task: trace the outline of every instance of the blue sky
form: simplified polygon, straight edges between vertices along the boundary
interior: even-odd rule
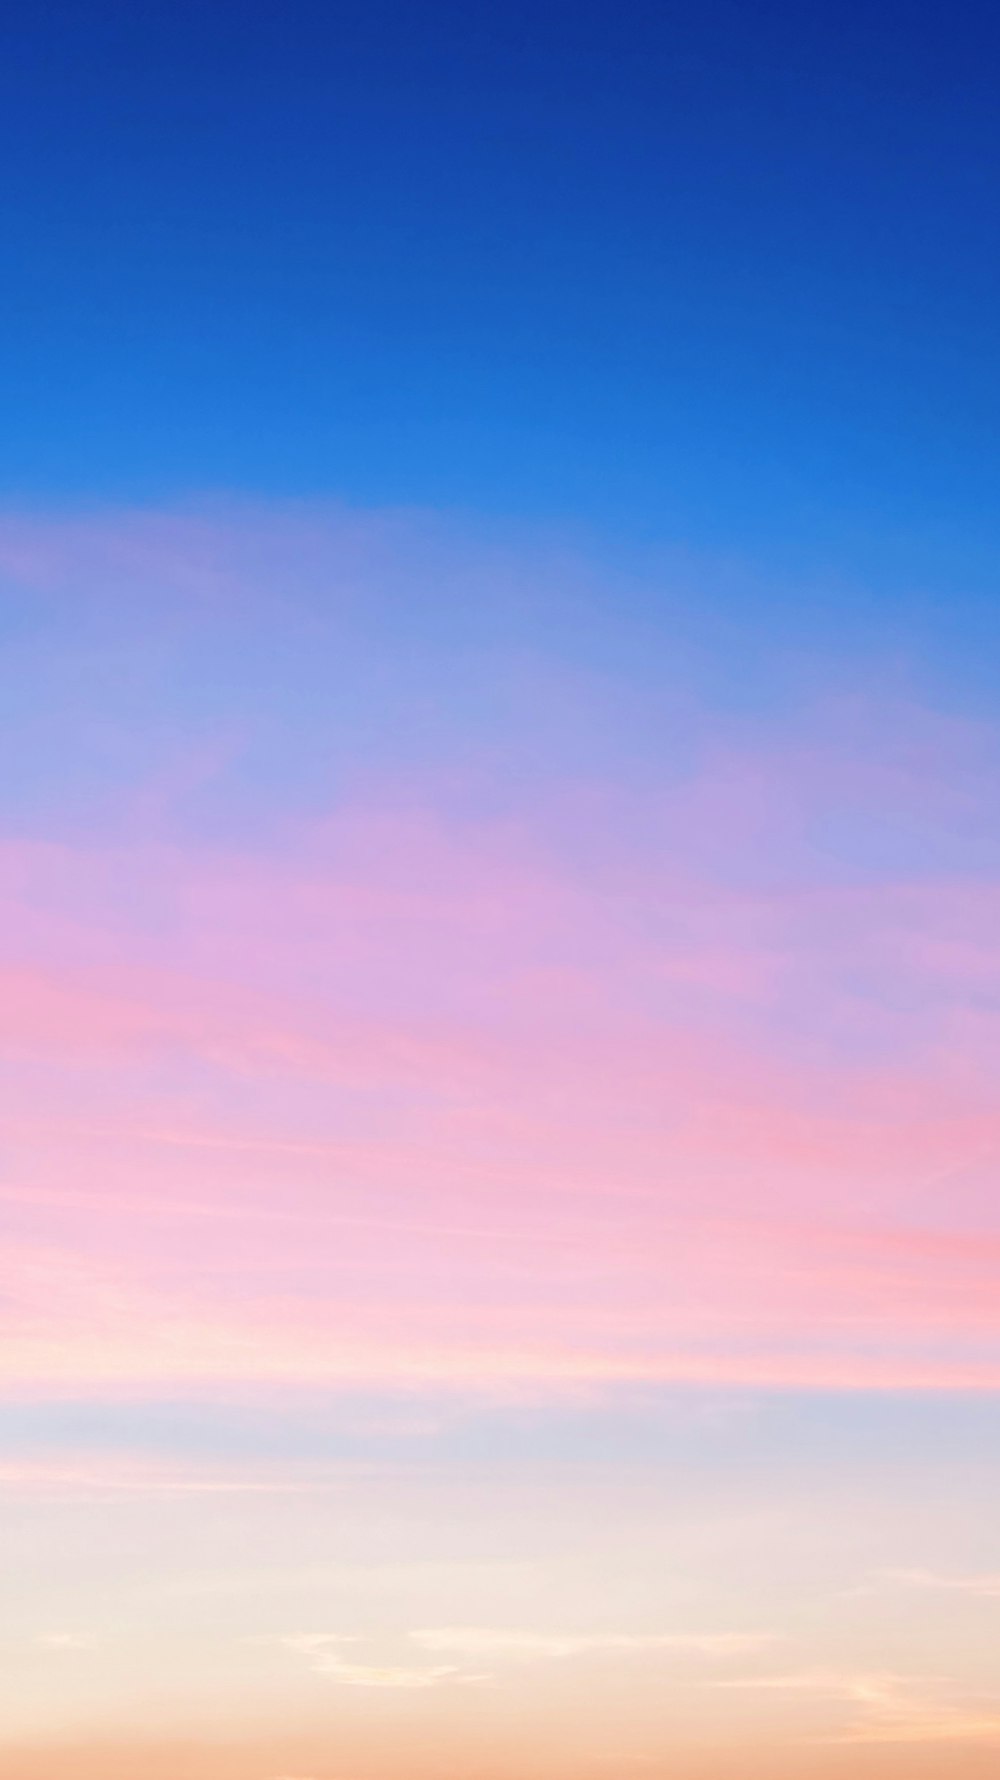
[[[9,22],[4,62],[4,486],[21,498],[165,498],[207,489],[341,496],[590,523],[629,540],[678,540],[784,571],[863,576],[867,585],[982,595],[995,570],[998,255],[993,200],[1000,133],[991,72],[999,26],[988,5],[524,5],[132,5],[24,6]]]

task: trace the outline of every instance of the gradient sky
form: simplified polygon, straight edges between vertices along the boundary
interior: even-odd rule
[[[1000,1095],[1000,606],[996,600],[998,23],[988,7],[774,6],[97,4],[13,11],[2,55],[0,985],[0,1619],[2,1780],[726,1780],[987,1780],[1000,1749]]]

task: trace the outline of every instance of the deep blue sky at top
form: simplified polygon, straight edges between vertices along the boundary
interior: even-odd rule
[[[884,0],[460,0],[12,0],[5,11],[0,96],[3,195],[0,485],[8,500],[158,498],[213,489],[427,503],[603,526],[621,534],[901,583],[917,577],[941,596],[986,590],[996,567],[1000,279],[998,227],[1000,16],[988,2],[927,6]]]

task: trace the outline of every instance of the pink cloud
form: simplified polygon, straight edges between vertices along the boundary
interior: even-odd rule
[[[39,1275],[15,1248],[7,1269],[23,1283],[8,1314],[7,1380],[168,1383],[226,1379],[559,1381],[669,1378],[828,1383],[993,1383],[997,1371],[996,1243],[952,1229],[933,1205],[934,1178],[1000,1151],[1000,1122],[989,1095],[983,1043],[942,1046],[942,1023],[898,1034],[893,1009],[848,1005],[848,1018],[879,1042],[859,1064],[835,1036],[796,1047],[768,1003],[810,963],[815,988],[838,1013],[840,961],[809,952],[816,914],[857,951],[876,947],[877,924],[898,936],[888,975],[950,1008],[952,955],[932,941],[964,890],[926,896],[900,941],[899,912],[913,901],[892,887],[839,899],[804,892],[748,917],[741,897],[648,882],[625,931],[603,899],[536,866],[514,859],[508,881],[446,836],[435,868],[432,831],[422,834],[421,871],[447,886],[439,900],[419,875],[410,896],[386,866],[385,816],[374,861],[355,850],[346,875],[202,853],[125,858],[132,893],[171,882],[171,919],[155,934],[107,916],[113,947],[102,936],[99,884],[121,861],[63,852],[56,876],[89,887],[84,918],[35,895],[38,860],[8,857],[8,882],[28,876],[28,902],[9,891],[7,933],[25,963],[1,967],[0,1042],[11,1069],[8,1152],[17,1160],[4,1192],[49,1259]],[[693,926],[711,901],[732,962],[705,971],[681,952],[677,980],[648,926],[669,900]],[[87,1262],[60,1270],[84,1242]],[[545,967],[554,943],[568,961]]]
[[[646,746],[640,763],[586,737],[625,701],[599,678],[534,659],[530,671],[538,765],[524,782],[497,766],[472,713],[462,762],[411,760],[399,740],[325,792],[234,834],[184,818],[184,800],[208,781],[228,810],[227,747],[190,739],[184,676],[168,687],[178,749],[103,822],[79,826],[62,807],[0,840],[0,1052],[6,1064],[1,1192],[9,1233],[3,1376],[7,1388],[209,1385],[216,1381],[435,1382],[558,1389],[643,1378],[865,1386],[991,1386],[1000,1382],[997,1276],[1000,879],[970,857],[994,736],[912,704],[836,699],[754,724],[679,705],[691,758],[683,770]],[[8,526],[5,560],[28,592],[123,610],[148,581],[154,667],[186,626],[251,623],[278,648],[281,575],[337,591],[337,611],[398,600],[401,565],[419,542],[412,582],[422,599],[438,571],[453,595],[469,565],[415,522],[325,524],[301,515],[268,522],[169,517]],[[940,870],[871,865],[867,825],[885,815],[943,838]],[[337,635],[305,600],[294,622],[329,648]],[[361,621],[350,637],[351,663],[379,648]],[[483,572],[492,595],[515,577],[499,556]],[[296,754],[274,797],[315,763]],[[856,852],[816,842],[848,831]]]

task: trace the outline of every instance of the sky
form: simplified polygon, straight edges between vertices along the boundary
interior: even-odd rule
[[[726,1780],[986,1780],[1000,1748],[1000,1414],[1000,607],[996,604],[998,24],[987,6],[564,4],[95,4],[10,8],[0,60],[0,722],[0,1608],[2,1780]]]

